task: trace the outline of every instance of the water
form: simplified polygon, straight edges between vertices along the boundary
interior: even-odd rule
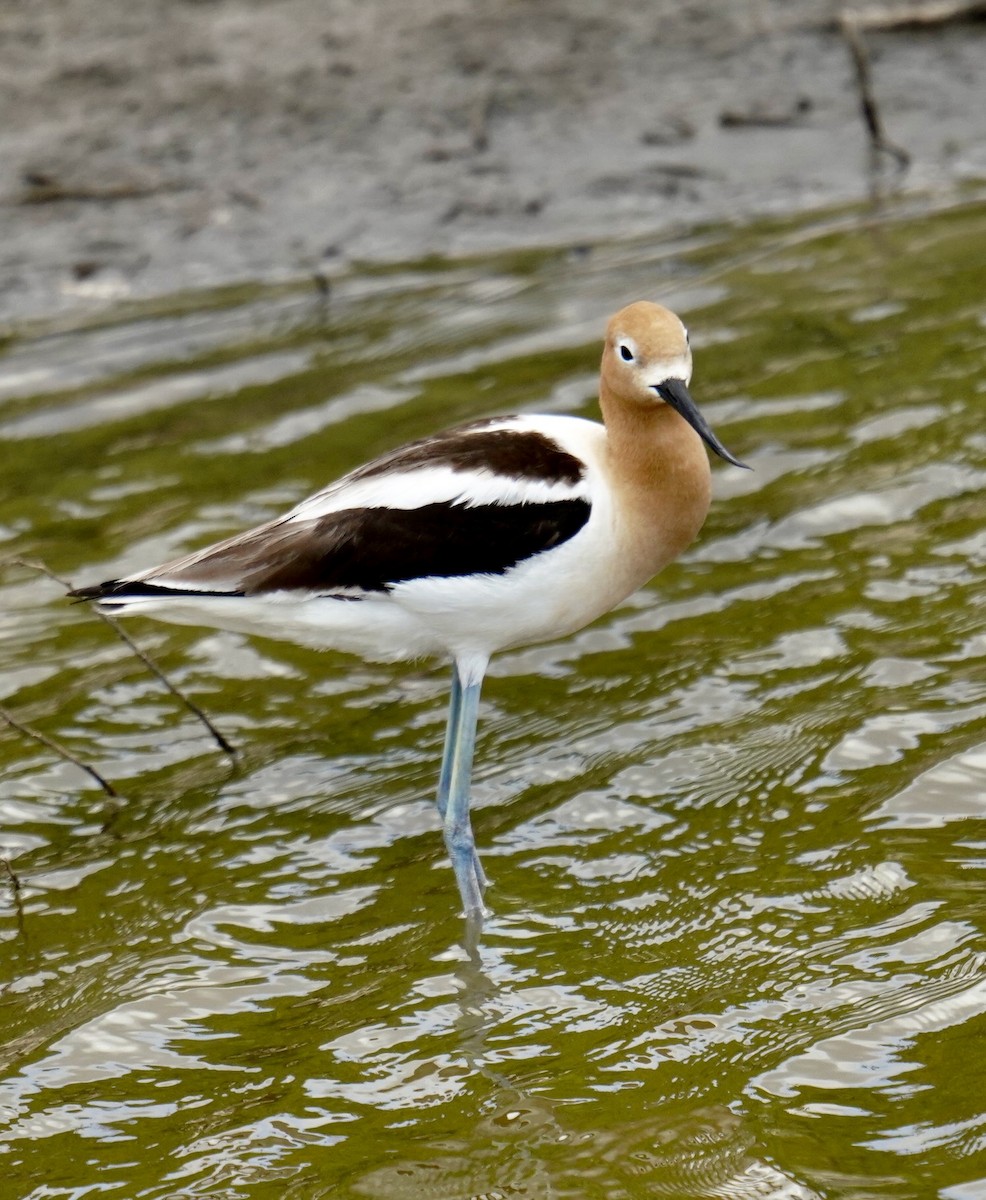
[[[45,578],[11,566],[0,577],[0,668],[6,706],[110,777],[124,798],[115,805],[82,772],[11,730],[0,735],[0,847],[20,886],[0,880],[0,1174],[4,1198],[599,1197],[986,1198],[986,949],[982,901],[986,853],[986,503],[986,321],[982,285],[986,207],[973,200],[870,219],[866,212],[456,264],[426,263],[341,277],[324,303],[303,287],[234,291],[125,312],[80,329],[40,329],[9,344],[0,360],[0,536],[5,554],[36,557],[80,583],[138,568],[266,518],[371,454],[450,422],[520,407],[589,413],[604,316],[637,295],[658,296],[686,313],[697,360],[692,391],[724,441],[756,471],[715,467],[717,499],[700,541],[656,583],[593,627],[564,642],[500,655],[486,687],[477,762],[475,829],[494,891],[479,961],[463,952],[456,894],[431,803],[444,724],[445,669],[374,666],[277,643],[135,621],[129,627],[243,752],[234,766],[106,628]]]

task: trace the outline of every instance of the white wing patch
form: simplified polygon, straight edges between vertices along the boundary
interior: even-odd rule
[[[585,484],[510,478],[487,471],[464,471],[440,467],[418,467],[350,482],[344,480],[305,500],[287,515],[289,521],[316,520],[332,513],[355,508],[374,508],[413,509],[436,503],[462,503],[466,508],[494,504],[509,505],[571,499],[585,494]]]
[[[450,466],[421,464],[371,475],[365,478],[346,476],[303,501],[286,515],[289,522],[315,520],[329,514],[355,508],[387,507],[397,509],[413,509],[436,503],[460,503],[467,507],[549,502],[591,497],[586,477],[575,482],[498,474],[489,469],[454,469]],[[584,451],[587,433],[593,442],[595,430],[602,434],[602,427],[592,422],[570,417],[509,417],[482,425],[475,432],[514,431],[522,438],[525,434],[537,433],[550,438],[564,451],[579,459],[589,469]]]

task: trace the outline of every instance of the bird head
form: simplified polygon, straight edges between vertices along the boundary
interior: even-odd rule
[[[687,391],[693,365],[687,330],[679,318],[665,307],[648,301],[638,301],[623,308],[612,317],[607,328],[601,371],[603,386],[611,397],[629,406],[651,408],[657,405],[666,405],[675,410],[695,431],[718,456],[737,466],[746,467],[722,445]]]

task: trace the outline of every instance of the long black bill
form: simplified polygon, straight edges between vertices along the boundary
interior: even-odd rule
[[[729,452],[719,440],[702,415],[689,393],[683,380],[670,379],[653,388],[675,411],[679,413],[717,455],[733,465],[746,469],[752,469]]]

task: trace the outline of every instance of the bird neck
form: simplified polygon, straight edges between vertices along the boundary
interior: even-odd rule
[[[648,556],[655,571],[682,551],[695,538],[706,516],[711,498],[711,474],[706,449],[698,435],[675,410],[663,403],[644,407],[613,396],[604,385],[599,398],[607,432],[607,455],[611,485],[619,497],[619,508],[625,515],[626,530],[635,542],[649,547]]]

